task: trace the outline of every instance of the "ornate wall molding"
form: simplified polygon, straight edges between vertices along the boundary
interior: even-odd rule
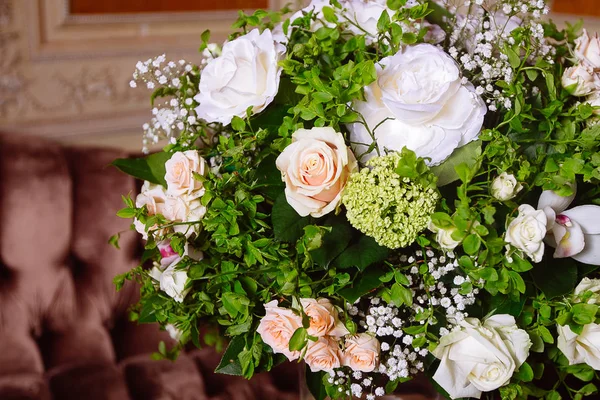
[[[36,134],[70,142],[88,141],[85,136],[98,138],[94,142],[104,142],[103,132],[109,137],[117,138],[123,135],[140,135],[140,127],[149,117],[148,91],[143,89],[131,90],[128,85],[136,62],[165,52],[170,59],[183,59],[199,63],[199,55],[196,50],[201,32],[210,28],[214,40],[225,40],[236,12],[176,13],[160,13],[144,15],[112,15],[92,16],[70,15],[68,0],[0,0],[0,106],[0,130],[26,134]],[[285,0],[270,0],[270,8],[276,9],[284,4]],[[106,144],[118,143],[108,140]]]

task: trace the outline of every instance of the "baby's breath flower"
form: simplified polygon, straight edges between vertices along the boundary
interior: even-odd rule
[[[399,153],[392,153],[385,156],[374,158],[366,164],[371,168],[364,168],[360,172],[352,174],[344,191],[342,200],[347,209],[347,218],[353,226],[367,235],[373,237],[381,245],[394,249],[408,246],[416,240],[418,234],[427,227],[430,216],[434,211],[440,194],[432,185],[424,186],[421,182],[436,181],[432,173],[428,170],[421,174],[418,183],[397,173],[396,169],[403,156]]]

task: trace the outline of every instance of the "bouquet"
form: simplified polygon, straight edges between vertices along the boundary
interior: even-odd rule
[[[186,344],[227,346],[217,372],[250,377],[285,361],[304,360],[308,386],[316,399],[378,398],[420,374],[426,374],[440,393],[448,398],[556,399],[597,396],[600,365],[600,165],[600,38],[575,25],[561,30],[543,17],[549,12],[543,0],[328,0],[316,0],[300,11],[240,13],[229,39],[223,44],[210,43],[210,32],[202,33],[201,64],[167,60],[164,55],[137,64],[131,85],[152,89],[153,117],[144,127],[143,147],[165,140],[164,150],[140,159],[117,159],[113,165],[145,182],[137,198],[123,197],[127,207],[118,212],[147,240],[140,266],[114,280],[119,288],[128,279],[141,284],[141,298],[130,314],[139,323],[159,322],[179,344],[169,348],[162,343],[156,357],[173,359]]]

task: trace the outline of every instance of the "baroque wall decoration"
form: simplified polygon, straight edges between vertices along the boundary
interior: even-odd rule
[[[34,134],[55,138],[64,142],[87,142],[109,145],[120,145],[128,139],[132,148],[139,148],[142,124],[150,117],[148,93],[145,89],[132,90],[128,85],[136,62],[167,52],[168,57],[177,60],[181,58],[198,63],[200,59],[197,49],[201,32],[210,28],[215,40],[223,41],[237,12],[229,11],[82,15],[71,13],[70,0],[0,0],[0,107],[0,130],[23,134]],[[283,6],[284,0],[258,0],[268,1],[270,9]]]

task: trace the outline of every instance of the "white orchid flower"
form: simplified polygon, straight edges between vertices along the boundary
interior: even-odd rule
[[[579,206],[567,209],[574,199],[576,190],[571,196],[563,197],[553,191],[547,190],[542,193],[539,200],[538,209],[543,210],[547,218],[547,233],[545,242],[556,249],[554,258],[563,258],[570,257],[585,264],[600,265],[600,206],[592,205]]]

